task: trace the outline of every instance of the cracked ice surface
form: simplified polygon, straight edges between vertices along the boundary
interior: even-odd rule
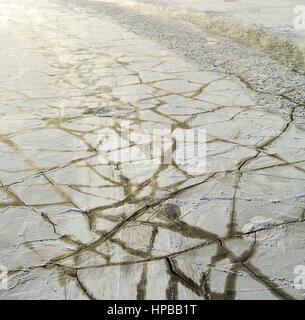
[[[1,28],[0,123],[0,263],[8,268],[8,290],[0,290],[0,299],[284,299],[304,299],[305,291],[294,287],[294,266],[305,264],[304,180],[305,182],[304,103],[293,104],[282,110],[267,110],[259,105],[256,93],[235,77],[223,73],[199,69],[170,52],[108,21],[73,10],[64,10],[50,2],[15,1],[8,23],[8,31]],[[130,122],[130,135],[140,136],[156,128],[170,125],[172,129],[207,129],[206,170],[190,175],[180,163],[159,163],[142,158],[129,163],[119,162],[115,155],[118,148],[132,156],[137,152],[133,144],[122,136],[123,146],[112,144],[107,147],[110,164],[100,158],[99,149],[108,142],[100,138],[101,130],[119,135],[121,120]],[[152,143],[148,133],[146,144]]]

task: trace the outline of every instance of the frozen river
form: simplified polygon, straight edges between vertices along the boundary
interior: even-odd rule
[[[205,8],[197,2],[172,1],[166,14],[147,14],[147,5],[160,6],[170,3],[163,1],[143,1],[139,4],[133,2],[72,0],[15,0],[2,3],[0,72],[0,269],[2,273],[1,299],[305,299],[305,253],[305,112],[303,62],[288,56],[282,60],[264,49],[236,41],[227,34],[210,30],[173,10],[195,11],[217,21],[232,21],[238,26],[245,25],[255,32],[260,29],[246,23],[247,17],[226,9],[227,18],[217,14],[221,1],[215,1]],[[281,18],[288,1],[279,1],[278,15],[274,14],[274,20],[285,29],[284,37],[294,30],[286,27],[294,17],[290,10],[286,23]],[[247,5],[251,1],[242,1],[244,10],[251,18],[259,4],[251,11]],[[279,39],[270,22],[269,39]],[[234,1],[227,2],[226,7],[235,5]],[[289,1],[291,7],[301,2]],[[7,283],[2,279],[7,272]]]

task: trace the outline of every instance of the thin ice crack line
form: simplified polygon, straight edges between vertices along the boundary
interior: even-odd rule
[[[277,295],[287,299],[287,298],[291,299],[292,297],[284,292],[273,283],[263,274],[259,274],[253,270],[245,263],[250,256],[256,244],[256,240],[251,248],[245,251],[241,256],[237,257],[229,250],[226,247],[222,241],[218,239],[217,242],[226,253],[229,257],[233,258],[233,262],[238,262],[247,273],[255,278],[258,278],[260,282],[270,289]],[[177,273],[174,268],[171,261],[169,256],[165,256],[167,257],[163,257],[167,263],[169,270],[173,275],[178,280],[184,285],[191,288],[192,291],[196,292],[197,295],[204,296],[209,300],[211,292],[208,286],[209,295],[206,291],[202,291],[201,286],[197,286],[193,281],[182,273],[182,274]],[[74,271],[76,275],[79,268],[73,268],[56,265],[61,269]],[[76,276],[77,279],[81,287],[85,294],[92,298],[94,298],[90,295]],[[136,263],[143,263],[143,261],[139,261]],[[234,289],[228,289],[230,292]],[[123,266],[123,263],[119,264]],[[234,275],[237,273],[234,271]]]
[[[75,275],[77,282],[81,288],[83,292],[90,300],[96,300],[96,297],[90,292],[89,292],[88,288],[86,288],[82,281],[80,279],[77,271],[79,270],[76,270],[75,273]]]
[[[245,262],[250,254],[251,250],[245,251],[250,253],[243,259],[242,258],[245,254],[244,252],[240,257],[236,257],[233,253],[226,248],[223,243],[222,240],[219,239],[216,241],[220,242],[221,247],[226,251],[229,256],[233,257],[235,261],[237,261],[242,265],[246,272],[255,277],[256,278],[258,278],[260,282],[269,288],[273,292],[277,295],[287,299],[287,298],[292,299],[292,297],[284,292],[269,280],[266,276],[262,274],[258,274],[257,272],[253,271],[253,267],[250,268],[249,266],[245,264]],[[183,277],[178,277],[180,281],[182,281],[183,286],[184,285],[191,286],[192,290],[194,290],[198,293],[196,289],[197,287],[198,286],[193,287],[193,281],[189,282],[182,276]],[[57,264],[56,266],[60,268],[64,268],[68,270],[74,270],[77,274],[77,270],[81,269],[82,268],[77,268],[65,267]],[[167,257],[162,257],[168,262],[170,262],[170,256],[165,256]],[[85,292],[87,295],[87,291],[82,285],[82,288]],[[143,263],[143,261],[138,261],[135,263]],[[199,294],[202,295],[201,292],[201,288]],[[119,264],[124,266],[124,263]],[[96,266],[92,268],[97,268],[97,266]],[[173,275],[176,275],[175,271]],[[208,293],[204,293],[205,296]],[[19,272],[15,270],[14,272]],[[152,261],[152,259],[149,260]],[[91,298],[93,298],[92,295]],[[109,266],[111,265],[106,265]]]
[[[80,161],[87,160],[92,158],[96,155],[94,154],[87,157],[81,158],[76,159],[71,161],[66,164],[59,166],[50,168],[39,172],[25,178],[30,178],[37,175],[38,174],[42,174],[42,175],[46,174],[50,172],[54,172],[59,169],[65,168],[74,164]],[[300,163],[304,161],[297,161],[299,162],[292,163],[286,162],[284,163],[266,167],[258,168],[248,170],[245,172],[255,171],[271,167],[283,165],[293,165],[293,167],[295,163]],[[2,187],[5,187],[10,186],[17,183],[23,183],[21,182],[17,181],[7,185],[3,185]],[[262,149],[259,151],[262,152],[270,156],[275,156],[271,154]],[[272,139],[274,140],[277,139],[288,127],[289,125],[288,123],[284,131],[276,137]],[[247,158],[245,162],[249,161],[247,160],[252,160],[257,157],[258,154],[252,158],[248,159]],[[239,169],[237,170],[227,170],[224,172],[230,172],[239,171]],[[286,160],[282,160],[280,161],[284,161]]]
[[[35,170],[39,171],[39,168],[38,168],[33,160],[28,158],[23,152],[20,152],[20,150],[16,144],[13,141],[9,140],[1,139],[3,143],[4,143],[15,150],[17,152],[22,156],[29,165],[31,167]],[[41,172],[41,174],[55,190],[58,194],[65,198],[66,201],[71,203],[77,208],[80,210],[79,208],[69,196],[64,192],[60,189],[60,187],[52,182],[45,173]],[[24,202],[19,199],[12,191],[11,193],[20,201],[18,202],[24,203],[25,206],[27,206]]]
[[[9,184],[1,185],[0,188],[4,188],[12,186],[12,185],[21,184],[26,180],[37,176],[38,175],[46,174],[55,172],[58,170],[71,166],[76,163],[80,161],[91,159],[93,157],[95,157],[95,155],[91,155],[91,156],[83,158],[76,159],[64,165],[55,167],[41,171],[38,172],[34,174],[13,182]],[[285,166],[292,166],[302,171],[305,170],[301,168],[294,165],[301,163],[305,163],[305,159],[301,160],[293,162],[287,162],[261,167],[244,170],[242,171],[245,173],[249,173],[261,170],[269,169],[271,168]],[[218,171],[211,172],[216,174],[223,173],[234,173],[239,172],[239,169],[234,170],[234,169],[230,170]],[[263,150],[259,150],[262,152],[266,154],[266,155],[273,156],[273,155],[268,153]],[[181,184],[185,183],[185,179],[184,181],[177,183]],[[174,187],[178,184],[173,184],[171,187]],[[250,159],[246,159],[249,160],[253,160],[252,158]],[[283,161],[285,160],[281,160],[279,161]],[[89,167],[92,168],[92,166]]]
[[[166,261],[169,272],[180,282],[184,285],[184,286],[189,287],[199,296],[203,296],[203,297],[207,298],[206,292],[191,279],[189,278],[179,270],[178,272],[177,268],[174,265],[170,258],[166,257],[165,256],[165,261]]]
[[[231,251],[227,249],[223,242],[221,240],[220,244],[224,251],[235,260],[242,265],[244,269],[248,274],[252,275],[256,278],[258,278],[260,282],[270,289],[271,291],[272,292],[283,299],[288,299],[293,300],[294,298],[290,295],[287,293],[283,291],[265,275],[263,274],[258,274],[256,271],[252,270],[256,268],[252,265],[252,264],[242,260],[238,257]]]
[[[134,213],[127,219],[123,221],[120,223],[105,235],[103,236],[99,239],[79,250],[77,250],[72,253],[67,255],[67,256],[52,260],[55,262],[59,261],[63,259],[85,251],[89,248],[93,248],[101,244],[110,238],[111,238],[128,223],[128,222],[133,221],[145,213],[148,209],[152,208],[184,191],[197,185],[199,185],[206,182],[214,176],[216,174],[214,174],[205,179],[205,180],[193,185],[184,188],[180,190],[176,191],[172,193],[168,196],[164,198],[158,200],[151,204],[147,204],[142,208],[138,210]]]
[[[188,252],[192,251],[221,242],[225,243],[224,242],[236,239],[242,239],[246,236],[256,235],[258,233],[275,229],[282,226],[291,225],[305,222],[305,218],[297,220],[288,222],[284,222],[279,224],[268,226],[267,227],[251,231],[241,234],[231,236],[224,238],[218,238],[214,240],[208,241],[187,249],[177,252],[162,256],[157,256],[135,261],[128,261],[98,265],[82,267],[71,267],[62,265],[57,261],[63,260],[70,257],[65,256],[60,259],[56,260],[51,260],[45,264],[41,265],[24,267],[21,269],[14,269],[9,271],[9,273],[19,272],[28,269],[39,269],[49,267],[55,268],[62,267],[73,270],[78,270],[91,269],[104,268],[123,265],[129,265],[138,264],[156,261],[162,260],[166,258],[174,258]],[[72,252],[76,254],[79,252]],[[89,251],[92,248],[88,248]]]
[[[58,170],[63,169],[67,167],[71,166],[76,163],[82,161],[90,159],[96,156],[95,154],[94,154],[84,158],[79,158],[71,161],[65,164],[50,168],[43,170],[38,171],[38,172],[15,181],[9,184],[3,185],[0,187],[9,187],[13,185],[20,184],[22,184],[25,180],[30,179],[37,176],[38,175],[42,175],[55,172]]]

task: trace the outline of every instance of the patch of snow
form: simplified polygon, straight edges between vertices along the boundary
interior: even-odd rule
[[[253,218],[252,218],[249,223],[248,223],[243,227],[242,231],[245,233],[256,231],[262,229],[264,229],[276,224],[271,218],[267,218],[262,216],[257,216]]]

